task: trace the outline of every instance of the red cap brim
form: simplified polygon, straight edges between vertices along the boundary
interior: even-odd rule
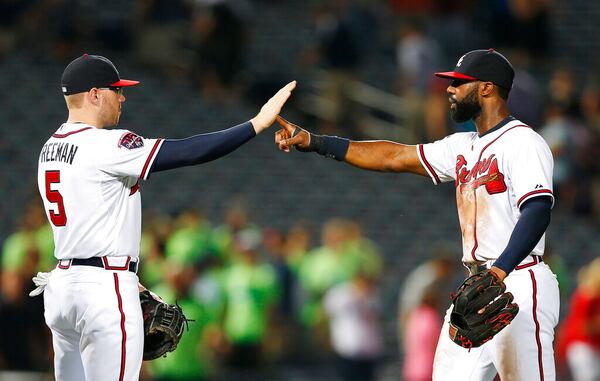
[[[126,87],[138,85],[140,83],[139,81],[122,79],[110,85],[112,87]]]
[[[444,78],[460,79],[471,80],[477,80],[476,78],[457,72],[452,71],[454,72],[441,72],[435,73],[435,77],[436,76]]]

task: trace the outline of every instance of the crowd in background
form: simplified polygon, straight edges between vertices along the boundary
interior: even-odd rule
[[[375,245],[363,235],[359,225],[349,220],[333,218],[325,222],[320,230],[301,222],[284,233],[272,227],[259,227],[251,222],[242,204],[234,203],[226,212],[223,225],[214,226],[198,212],[189,210],[172,217],[148,213],[142,238],[139,274],[141,283],[170,303],[178,303],[191,321],[176,351],[144,366],[144,380],[200,380],[239,374],[249,375],[268,374],[270,366],[282,362],[301,363],[337,358],[340,372],[347,379],[373,380],[375,362],[382,354],[383,346],[377,285],[383,270],[382,258]],[[51,230],[38,202],[33,201],[25,214],[20,228],[4,242],[1,259],[0,316],[2,338],[0,346],[0,369],[31,370],[50,370],[49,332],[44,327],[42,298],[27,298],[31,285],[31,275],[38,271],[48,271],[55,268]],[[348,337],[348,329],[356,333]]]
[[[581,216],[594,217],[600,216],[600,170],[597,159],[600,145],[600,74],[593,62],[585,66],[572,62],[555,51],[556,38],[553,26],[553,3],[549,0],[499,0],[485,3],[469,0],[454,1],[436,0],[423,1],[393,0],[374,2],[355,0],[339,0],[328,2],[312,2],[307,7],[311,28],[309,42],[289,59],[294,75],[314,79],[315,73],[321,73],[318,87],[322,104],[315,124],[318,130],[353,137],[364,137],[369,126],[362,122],[361,110],[351,99],[349,87],[372,71],[391,64],[395,66],[395,79],[382,84],[385,90],[403,98],[402,127],[412,131],[416,141],[433,141],[454,132],[475,128],[471,123],[457,125],[449,121],[446,92],[447,81],[432,76],[433,72],[451,68],[461,54],[475,46],[496,48],[508,57],[515,67],[516,77],[509,101],[513,114],[536,129],[548,142],[555,157],[555,189],[562,199],[558,206]],[[203,99],[223,103],[239,101],[241,95],[261,91],[261,79],[252,77],[248,65],[253,26],[261,18],[250,0],[148,0],[99,2],[71,0],[29,0],[25,1],[0,1],[0,60],[21,47],[44,58],[68,62],[82,51],[109,50],[125,52],[132,61],[149,67],[168,81],[194,83]],[[264,1],[285,9],[285,1]]]
[[[192,321],[176,352],[144,366],[142,380],[181,380],[226,379],[241,374],[267,374],[278,364],[317,364],[325,359],[335,361],[341,380],[375,380],[375,369],[389,341],[382,326],[390,317],[381,316],[381,295],[378,287],[386,262],[355,222],[336,218],[321,223],[301,222],[284,232],[274,226],[256,226],[247,216],[242,205],[233,203],[220,224],[205,219],[199,211],[186,210],[172,216],[145,211],[140,273],[141,282],[170,303],[178,302]],[[448,118],[447,83],[430,75],[435,71],[451,69],[461,54],[475,46],[498,48],[515,66],[516,77],[509,101],[513,114],[529,124],[545,138],[555,156],[554,181],[557,211],[581,216],[596,225],[600,216],[600,173],[597,160],[600,144],[600,73],[591,65],[581,68],[558,54],[553,29],[553,6],[550,0],[513,0],[486,2],[429,0],[339,1],[310,3],[311,42],[289,59],[297,73],[311,79],[319,72],[322,111],[306,116],[320,131],[355,137],[369,136],[363,110],[355,104],[348,84],[363,80],[377,67],[393,67],[394,79],[378,85],[385,91],[403,99],[402,127],[412,131],[418,141],[433,141],[453,132],[474,129],[473,124],[454,125]],[[119,1],[36,0],[20,1],[0,0],[0,60],[23,48],[48,60],[67,61],[89,49],[125,52],[131,62],[147,66],[166,81],[191,82],[202,99],[221,104],[242,101],[244,93],[260,90],[263,85],[249,74],[248,55],[253,23],[260,18],[252,1],[153,0]],[[0,262],[0,369],[49,371],[52,362],[50,336],[44,324],[42,298],[27,298],[32,273],[54,268],[52,234],[39,203],[33,201],[25,209],[12,234],[3,241]],[[458,253],[446,253],[443,247],[399,283],[398,314],[390,319],[398,323],[398,343],[404,358],[403,380],[427,380],[448,294],[465,273],[458,267]],[[598,261],[582,269],[556,345],[559,364],[597,373],[600,353]],[[571,291],[558,254],[552,268],[558,273],[563,294]],[[262,1],[285,9],[285,1]]]
[[[148,212],[142,236],[139,276],[141,283],[162,297],[166,302],[180,305],[190,321],[176,351],[163,358],[144,364],[142,378],[148,381],[246,379],[262,379],[279,366],[287,364],[293,366],[335,364],[339,380],[360,381],[376,380],[377,365],[387,356],[384,323],[391,318],[383,315],[380,282],[384,273],[384,261],[375,244],[365,236],[357,223],[346,219],[332,218],[318,227],[302,221],[284,232],[272,227],[257,226],[250,220],[242,203],[235,200],[224,214],[222,224],[216,225],[205,219],[200,212],[189,210],[170,216]],[[35,272],[52,270],[55,266],[52,235],[39,202],[33,200],[22,216],[19,228],[3,242],[0,260],[0,369],[48,372],[51,368],[52,352],[50,334],[43,321],[43,299],[26,296],[33,287],[30,278]],[[434,354],[449,296],[466,275],[447,242],[441,242],[428,260],[412,270],[398,285],[397,336],[403,366],[402,380],[415,381],[430,379]],[[584,374],[574,380],[591,380],[586,374],[598,375],[598,349],[600,342],[600,304],[599,263],[597,259],[581,271],[573,296],[565,299],[570,304],[558,334],[557,358],[561,373],[567,375],[566,367]],[[562,292],[568,290],[568,277],[558,257],[549,252],[545,260],[557,274]]]

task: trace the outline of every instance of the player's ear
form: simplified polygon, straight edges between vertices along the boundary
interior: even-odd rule
[[[100,97],[99,90],[96,88],[92,88],[86,93],[86,97],[87,97],[90,104],[97,105],[100,103]]]
[[[485,82],[481,81],[479,87],[479,91],[481,96],[488,96],[492,95],[495,90],[495,85],[491,82]]]

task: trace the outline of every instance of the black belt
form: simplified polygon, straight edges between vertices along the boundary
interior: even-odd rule
[[[474,275],[482,272],[490,268],[484,263],[473,262],[471,263],[464,263],[463,261],[463,265],[469,270],[470,275]],[[514,270],[519,270],[533,266],[539,263],[543,262],[543,257],[538,255],[528,255],[533,258],[531,261],[521,265],[516,266]]]
[[[57,267],[61,269],[67,269],[71,266],[80,265],[97,267],[104,268],[108,270],[126,270],[135,273],[137,273],[138,262],[132,262],[130,256],[125,265],[121,266],[110,266],[107,261],[105,257],[93,257],[84,259],[77,258],[66,260],[60,260]],[[62,263],[67,261],[67,265]]]

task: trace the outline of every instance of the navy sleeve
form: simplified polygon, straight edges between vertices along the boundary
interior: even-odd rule
[[[540,196],[527,200],[521,207],[521,215],[514,229],[506,248],[497,260],[493,264],[507,273],[511,272],[515,267],[529,255],[541,238],[550,222],[551,216],[552,198],[545,196]]]
[[[176,140],[169,139],[164,141],[151,168],[151,172],[157,172],[186,166],[190,166],[214,160],[230,153],[257,135],[250,121],[225,130],[192,136],[184,139]]]

